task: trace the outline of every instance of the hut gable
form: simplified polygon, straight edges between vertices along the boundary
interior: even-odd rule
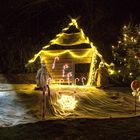
[[[85,81],[84,83],[82,82],[80,83],[89,85],[92,83],[93,77],[95,71],[95,67],[97,58],[98,56],[103,63],[104,61],[102,55],[98,52],[96,48],[86,35],[85,35],[83,30],[79,27],[76,20],[75,19],[71,19],[71,21],[66,28],[63,29],[61,33],[57,34],[55,38],[51,40],[50,41],[47,45],[43,47],[41,51],[39,51],[30,61],[29,59],[29,63],[32,63],[37,59],[35,58],[40,57],[40,62],[45,62],[48,69],[52,77],[53,78],[52,83],[58,83],[62,82],[66,84],[74,84],[76,78],[82,79],[82,77]],[[68,31],[72,28],[76,28],[76,32],[70,32]]]

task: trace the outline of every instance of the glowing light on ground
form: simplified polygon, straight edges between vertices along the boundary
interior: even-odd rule
[[[66,95],[61,95],[61,97],[62,98],[58,99],[58,103],[60,104],[62,110],[65,111],[70,111],[74,110],[77,104],[77,103],[76,99],[72,96]]]

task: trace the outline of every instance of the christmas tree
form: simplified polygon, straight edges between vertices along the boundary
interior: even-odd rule
[[[129,80],[127,79],[134,79],[140,75],[140,25],[134,25],[129,23],[126,27],[126,25],[122,28],[121,35],[120,34],[119,40],[116,46],[112,46],[112,51],[114,58],[114,62],[116,66],[118,72],[118,76],[120,76],[122,81],[124,82],[128,82]]]

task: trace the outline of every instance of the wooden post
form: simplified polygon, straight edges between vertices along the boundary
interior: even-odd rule
[[[47,86],[44,86],[42,93],[42,97],[41,106],[41,113],[42,119],[44,119],[46,114],[46,95],[50,97],[51,96],[50,92],[50,88],[49,85],[45,85]]]
[[[43,87],[42,100],[42,119],[46,118],[45,117],[46,104],[45,91],[45,87]]]
[[[135,116],[136,114],[136,93],[135,95]]]
[[[50,89],[48,83],[46,86],[47,95],[50,97]]]
[[[46,95],[50,97],[50,90],[49,85],[45,85],[47,86],[44,86],[42,96],[42,112],[41,116],[42,114],[42,119],[44,119],[46,114]]]

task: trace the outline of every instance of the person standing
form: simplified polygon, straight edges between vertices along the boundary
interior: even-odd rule
[[[37,72],[36,79],[37,87],[38,89],[42,89],[49,83],[47,83],[49,78],[51,77],[46,67],[46,65],[43,61],[43,63],[41,63],[41,67]]]
[[[108,69],[106,67],[103,62],[100,62],[99,66],[95,73],[95,83],[97,88],[106,88],[108,85],[108,76],[109,78]]]

